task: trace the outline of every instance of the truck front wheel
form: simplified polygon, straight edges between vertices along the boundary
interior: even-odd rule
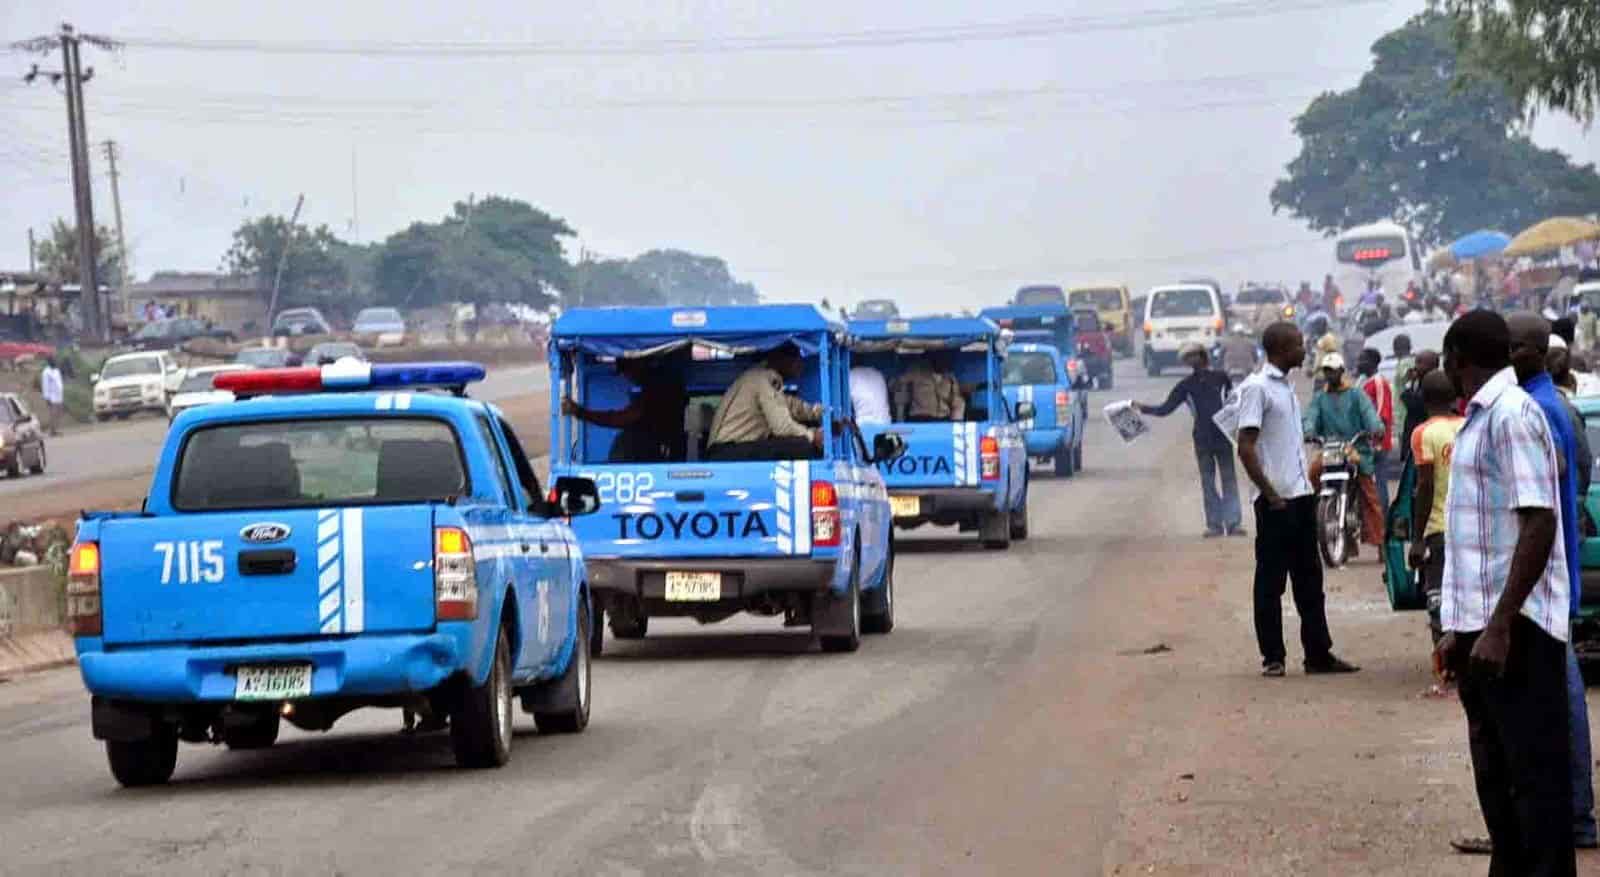
[[[178,742],[175,730],[169,727],[158,727],[151,738],[137,741],[106,741],[106,749],[111,772],[120,785],[131,788],[163,784],[169,780],[175,770]]]
[[[451,715],[450,728],[453,748],[458,765],[469,768],[500,767],[509,761],[513,715],[510,649],[506,630],[503,625],[498,632],[495,651],[489,675],[482,687],[466,685],[457,708]]]
[[[533,714],[537,726],[541,733],[580,733],[586,728],[590,717],[591,674],[589,642],[590,611],[586,600],[579,604],[578,624],[573,646],[573,653],[562,676],[526,690],[523,696],[524,710]]]

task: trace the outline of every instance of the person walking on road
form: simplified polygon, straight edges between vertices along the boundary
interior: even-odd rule
[[[40,388],[42,397],[47,404],[48,421],[47,428],[50,436],[58,436],[61,417],[64,405],[64,394],[63,377],[54,357],[48,357],[44,368],[40,374]]]
[[[1421,571],[1433,641],[1437,642],[1442,633],[1440,622],[1440,606],[1444,561],[1446,503],[1455,438],[1465,420],[1456,411],[1456,392],[1448,377],[1436,369],[1423,377],[1418,412],[1428,416],[1409,436],[1407,443],[1414,460],[1417,474],[1412,516],[1412,537],[1408,555],[1410,568]]]
[[[1456,680],[1467,723],[1477,794],[1492,846],[1490,875],[1575,875],[1566,683],[1570,586],[1561,536],[1559,464],[1549,425],[1539,405],[1520,387],[1509,361],[1511,338],[1504,318],[1482,309],[1457,318],[1444,338],[1444,368],[1460,396],[1471,400],[1453,451],[1447,507],[1441,622],[1444,632],[1433,655],[1436,672],[1446,681]]]
[[[1175,385],[1162,405],[1134,404],[1141,413],[1159,417],[1169,416],[1180,404],[1187,404],[1194,418],[1193,439],[1201,483],[1206,526],[1205,537],[1212,538],[1226,534],[1232,536],[1247,535],[1241,524],[1241,512],[1231,443],[1213,420],[1232,390],[1231,380],[1224,372],[1210,368],[1208,355],[1200,344],[1189,342],[1180,349],[1180,358],[1193,372]]]
[[[1292,582],[1293,600],[1300,618],[1305,671],[1310,674],[1356,672],[1359,668],[1334,656],[1326,618],[1322,565],[1317,542],[1316,497],[1307,473],[1300,406],[1288,374],[1305,359],[1305,340],[1293,323],[1281,322],[1268,327],[1262,337],[1267,363],[1241,384],[1238,403],[1238,456],[1251,483],[1256,522],[1254,597],[1254,625],[1266,677],[1285,676],[1286,649],[1283,640],[1281,602],[1286,578]]]
[[[1419,426],[1432,415],[1427,412],[1422,385],[1427,375],[1439,368],[1439,357],[1435,351],[1425,350],[1417,354],[1404,382],[1399,383],[1400,395],[1405,411],[1400,433],[1402,462],[1411,457],[1412,451],[1411,438]]]
[[[1387,509],[1390,503],[1390,495],[1388,489],[1388,465],[1393,447],[1396,403],[1392,384],[1377,371],[1383,357],[1375,348],[1365,348],[1358,358],[1357,370],[1360,377],[1359,385],[1372,404],[1384,428],[1382,437],[1377,440],[1374,471],[1378,499],[1381,509]]]

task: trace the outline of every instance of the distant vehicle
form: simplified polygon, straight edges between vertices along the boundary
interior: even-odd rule
[[[1114,351],[1125,354],[1132,354],[1132,331],[1134,319],[1127,286],[1106,286],[1080,287],[1068,290],[1068,298],[1072,308],[1090,308],[1098,315],[1100,323],[1109,334]]]
[[[1252,286],[1241,289],[1234,297],[1230,308],[1233,321],[1245,325],[1255,336],[1273,323],[1285,320],[1294,320],[1295,307],[1288,291],[1280,287],[1268,286]]]
[[[15,393],[0,393],[0,472],[17,478],[26,472],[42,475],[46,469],[47,457],[44,433],[37,418],[30,412],[22,398]]]
[[[894,301],[887,299],[869,299],[859,302],[850,314],[850,319],[889,319],[899,316],[899,310],[897,305]]]
[[[1352,228],[1339,235],[1335,244],[1333,275],[1347,307],[1358,302],[1371,285],[1376,283],[1390,303],[1399,303],[1410,285],[1422,288],[1424,276],[1418,248],[1406,228],[1396,223],[1384,221]]]
[[[517,701],[543,734],[582,732],[590,721],[590,594],[584,557],[566,521],[600,508],[593,481],[560,477],[547,494],[509,423],[485,402],[422,390],[435,386],[457,391],[485,373],[471,363],[338,364],[321,368],[220,374],[218,387],[256,396],[249,404],[218,405],[187,413],[169,430],[142,510],[87,513],[80,519],[68,566],[66,614],[84,684],[92,698],[91,733],[104,743],[111,774],[124,787],[165,784],[174,772],[180,740],[256,750],[274,745],[284,720],[305,731],[326,731],[356,707],[403,707],[446,726],[457,765],[470,768],[501,767],[511,757]]]
[[[203,320],[191,318],[173,318],[147,323],[131,336],[128,345],[140,350],[172,349],[194,338],[210,338],[231,343],[238,340],[233,332],[215,327]]]
[[[322,342],[313,346],[303,358],[303,364],[310,366],[325,364],[348,358],[366,362],[367,357],[358,344],[351,342]]]
[[[357,315],[351,333],[358,342],[372,346],[395,346],[404,343],[407,332],[407,326],[400,312],[394,308],[384,307],[374,307],[361,310]],[[514,317],[508,309],[505,314]]]
[[[171,353],[164,351],[119,354],[107,359],[98,373],[91,375],[94,416],[102,421],[112,416],[125,418],[140,411],[166,412],[169,394],[176,391],[183,374]]]
[[[234,362],[256,368],[275,368],[292,366],[298,364],[297,359],[292,352],[286,348],[264,347],[251,347],[242,349],[235,355]]]
[[[1083,467],[1084,427],[1088,418],[1086,380],[1073,381],[1068,375],[1060,351],[1049,345],[1023,343],[1011,345],[1007,350],[1002,368],[1002,382],[1006,398],[1014,411],[1024,401],[1034,406],[1034,416],[1018,422],[1028,456],[1042,463],[1051,463],[1058,477],[1070,477]]]
[[[272,324],[272,332],[274,336],[286,335],[291,336],[332,334],[333,330],[330,324],[316,308],[305,307],[287,309],[279,313]]]
[[[1215,347],[1223,337],[1224,323],[1224,308],[1219,290],[1212,285],[1180,284],[1153,288],[1148,294],[1143,324],[1144,339],[1143,358],[1148,376],[1158,376],[1163,368],[1178,364],[1180,350],[1185,343],[1197,342],[1209,350]]]
[[[1083,365],[1087,375],[1097,389],[1111,389],[1113,385],[1113,351],[1110,333],[1100,321],[1097,312],[1090,308],[1076,308],[1073,312],[1075,318],[1077,343],[1076,354]]]
[[[219,390],[214,387],[213,380],[220,373],[249,370],[251,366],[240,363],[223,364],[190,368],[168,406],[169,420],[184,411],[207,405],[234,401],[234,394],[226,390]]]
[[[1013,297],[1011,304],[1018,306],[1056,305],[1067,306],[1067,297],[1061,286],[1051,285],[1031,285],[1020,288]]]

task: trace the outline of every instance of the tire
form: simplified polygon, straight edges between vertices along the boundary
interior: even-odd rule
[[[47,453],[45,444],[41,441],[38,446],[32,472],[36,475],[41,475],[45,473],[47,466]]]
[[[820,648],[826,653],[843,653],[854,652],[859,649],[863,620],[861,592],[859,585],[860,571],[859,556],[852,575],[846,598],[849,602],[851,623],[849,632],[842,634],[819,635]]]
[[[468,686],[461,694],[460,701],[450,717],[451,740],[457,764],[465,768],[485,768],[502,766],[509,760],[512,731],[512,701],[510,648],[506,628],[502,626],[497,635],[495,651],[488,678],[482,686]]]
[[[1054,474],[1059,478],[1071,478],[1075,472],[1074,460],[1075,450],[1072,446],[1059,450],[1053,459],[1054,467]]]
[[[1084,466],[1084,461],[1082,441],[1080,437],[1079,443],[1074,448],[1072,452],[1073,456],[1073,463],[1075,471],[1082,473]]]
[[[589,647],[591,658],[598,657],[603,653],[604,641],[604,610],[599,605],[595,604],[589,632]]]
[[[533,710],[534,721],[542,734],[581,733],[587,726],[590,718],[592,673],[590,644],[591,631],[600,627],[591,623],[589,606],[584,598],[578,608],[578,630],[574,642],[574,652],[563,675],[541,685],[549,687],[542,694],[546,709]]]
[[[122,787],[132,788],[164,784],[171,778],[176,766],[178,740],[175,731],[169,727],[159,727],[153,737],[145,740],[128,742],[106,741],[106,751],[111,773]]]
[[[986,537],[980,536],[983,547],[989,550],[1004,550],[1010,547],[1010,512],[995,511],[983,513],[983,518],[979,530],[981,535],[984,531],[997,532],[1001,535]]]
[[[1009,517],[1009,536],[1014,541],[1024,541],[1028,538],[1029,530],[1029,502],[1028,487],[1025,482],[1023,498],[1019,508],[1012,510]]]
[[[864,606],[862,612],[861,631],[866,634],[889,634],[894,628],[894,568],[895,558],[892,539],[881,586],[863,595]]]
[[[224,731],[223,741],[230,750],[247,750],[268,748],[276,742],[280,728],[280,718],[275,712],[264,715],[262,720],[250,725],[231,728]]]
[[[643,614],[642,609],[637,603],[628,603],[626,609],[619,612],[614,606],[609,613],[609,626],[614,639],[642,639],[648,634],[648,616]]]
[[[1344,564],[1348,550],[1342,518],[1338,514],[1338,495],[1320,496],[1317,508],[1317,528],[1319,549],[1326,567],[1336,569]]]

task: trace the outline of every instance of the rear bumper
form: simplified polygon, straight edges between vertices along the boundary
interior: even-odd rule
[[[1040,429],[1036,428],[1024,431],[1024,442],[1027,453],[1030,457],[1040,457],[1053,455],[1067,445],[1070,441],[1070,430],[1063,428],[1052,428]]]
[[[164,703],[223,702],[234,700],[234,668],[240,664],[271,663],[312,663],[312,697],[368,697],[423,692],[436,687],[456,672],[467,670],[466,637],[440,633],[368,635],[289,642],[270,642],[246,645],[118,647],[110,651],[99,651],[99,640],[79,641],[79,668],[89,693],[113,699]]]
[[[736,558],[633,559],[588,557],[586,561],[590,589],[597,594],[621,594],[647,600],[665,600],[665,575],[669,571],[700,572],[720,572],[722,576],[722,592],[724,600],[744,599],[770,593],[785,592],[821,593],[828,590],[835,577],[836,563],[833,559],[820,560],[805,558]]]
[[[914,517],[895,517],[896,525],[910,525],[923,522],[950,522],[979,513],[996,511],[1000,509],[1000,495],[996,490],[973,487],[952,487],[948,488],[890,488],[891,497],[918,497],[920,506],[920,514]]]

